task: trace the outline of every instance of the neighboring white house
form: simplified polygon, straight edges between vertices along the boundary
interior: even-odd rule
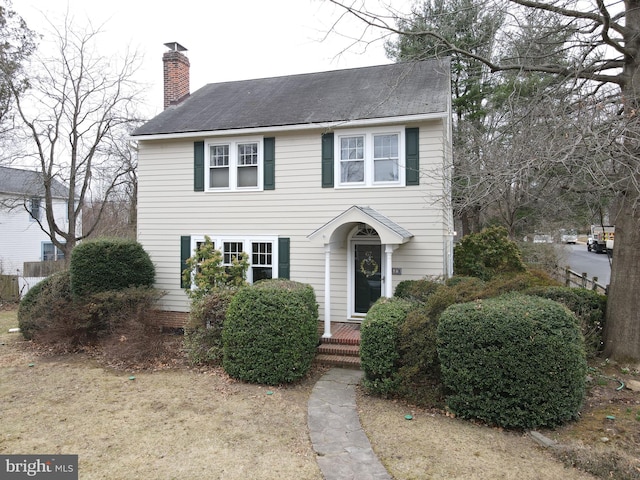
[[[399,281],[452,274],[453,227],[449,182],[452,160],[449,61],[444,59],[260,79],[210,84],[189,95],[189,62],[179,44],[171,44],[174,48],[165,54],[165,111],[132,133],[139,146],[138,239],[155,262],[157,287],[167,292],[162,305],[162,323],[179,325],[184,322],[190,305],[180,280],[187,259],[207,234],[224,254],[225,263],[242,250],[250,257],[249,281],[273,277],[288,278],[313,285],[327,337],[331,322],[360,321],[377,298],[392,295]]]
[[[5,167],[0,167],[0,275],[11,276],[13,281],[19,281],[18,292],[22,294],[43,277],[31,277],[31,273],[24,271],[25,263],[63,260],[62,252],[54,246],[49,237],[40,227],[38,219],[46,225],[45,203],[43,198],[44,190],[41,174],[34,171]],[[60,225],[65,225],[68,189],[54,179],[54,214]]]

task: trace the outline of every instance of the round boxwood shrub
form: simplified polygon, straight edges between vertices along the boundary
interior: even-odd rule
[[[575,314],[580,323],[583,336],[585,340],[585,347],[589,356],[595,356],[603,349],[603,341],[602,337],[604,326],[606,309],[607,297],[589,289],[563,287],[559,286],[557,287],[538,287],[527,290],[527,294],[534,295],[560,302]]]
[[[70,274],[68,270],[64,270],[53,274],[31,287],[21,300],[19,305],[17,314],[20,331],[25,339],[32,340],[35,333],[39,330],[47,327],[54,319],[58,313],[58,305],[63,309],[68,308],[71,304]]]
[[[80,243],[72,251],[70,263],[71,285],[72,294],[76,297],[81,297],[100,292],[126,289],[130,287],[152,287],[155,279],[155,268],[149,256],[138,242],[126,239],[99,239]]]
[[[239,290],[230,303],[223,328],[223,368],[232,377],[252,383],[273,384],[288,383],[302,378],[311,368],[318,340],[318,309],[313,288],[309,285],[287,280],[265,280]]]
[[[404,299],[381,297],[369,310],[361,326],[361,338],[360,351],[361,367],[365,374],[363,382],[364,386],[373,393],[383,395],[396,394],[399,384],[398,372],[400,355],[399,350],[399,328],[414,304]]]
[[[453,412],[464,418],[474,418],[503,427],[524,429],[557,426],[576,417],[584,400],[587,365],[581,333],[575,317],[562,305],[551,300],[519,294],[510,295],[481,301],[453,305],[441,314],[437,332],[438,347],[443,383],[447,391],[446,404]]]
[[[491,227],[483,230],[479,233],[464,236],[454,249],[454,270],[457,275],[465,275],[472,276],[487,280],[498,274],[504,274],[510,272],[521,272],[525,270],[525,266],[521,258],[521,254],[515,242],[509,240],[507,230],[503,227]]]

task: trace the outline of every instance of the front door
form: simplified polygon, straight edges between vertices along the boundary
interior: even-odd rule
[[[354,283],[354,297],[355,313],[360,314],[366,314],[371,307],[381,295],[382,285],[381,244],[368,244],[354,243],[354,270],[355,274]]]

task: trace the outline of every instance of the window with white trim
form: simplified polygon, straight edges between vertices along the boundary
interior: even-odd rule
[[[375,186],[396,186],[404,183],[404,137],[403,128],[393,129],[348,130],[336,132],[337,140],[335,144],[336,172],[337,184],[342,187]]]
[[[42,242],[42,261],[51,261],[64,260],[65,256],[64,257],[64,252],[57,247],[51,242]]]
[[[214,245],[218,245],[223,257],[223,265],[228,266],[232,265],[234,258],[237,258],[244,252],[248,254],[249,266],[247,273],[247,282],[253,283],[259,280],[279,277],[277,269],[278,261],[277,237],[265,236],[233,237],[209,235],[211,240]],[[204,236],[191,236],[192,251],[204,242]]]
[[[39,197],[32,197],[29,201],[29,220],[33,222],[38,221],[36,220],[41,220],[42,208],[42,199]]]
[[[211,140],[206,143],[205,154],[205,165],[207,166],[206,189],[211,191],[222,190],[259,190],[263,188],[262,181],[263,156],[262,147],[262,138],[252,138],[230,140]]]

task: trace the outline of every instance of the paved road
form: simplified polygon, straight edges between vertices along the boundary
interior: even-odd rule
[[[580,273],[586,272],[589,279],[597,275],[598,283],[602,285],[608,285],[610,281],[610,260],[606,254],[597,254],[594,252],[588,252],[585,244],[578,244],[574,245],[567,245],[567,259],[571,270]]]

